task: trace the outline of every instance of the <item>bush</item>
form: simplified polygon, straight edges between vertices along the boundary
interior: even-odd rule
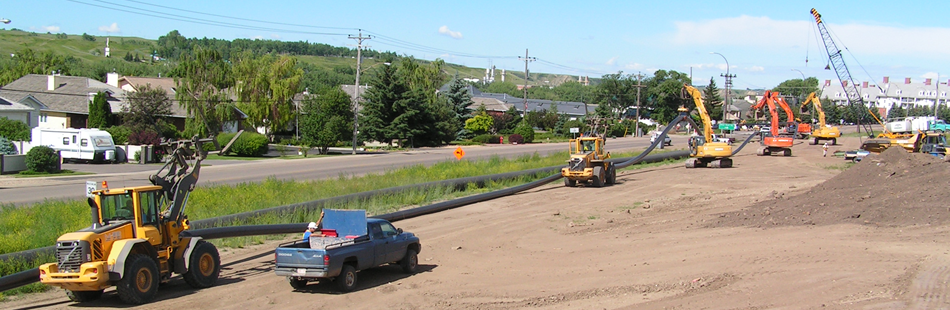
[[[216,140],[217,140],[220,147],[224,148],[227,144],[236,134],[237,133],[220,133],[220,134],[216,136]]]
[[[485,134],[481,135],[479,135],[473,138],[472,141],[475,142],[486,144],[499,144],[500,142],[500,136]]]
[[[13,141],[31,141],[31,130],[29,126],[25,123],[21,121],[17,120],[11,120],[5,117],[0,117],[0,137],[3,137]]]
[[[519,126],[515,128],[515,133],[520,135],[524,138],[524,143],[532,143],[534,140],[535,134],[533,129],[528,123],[523,121]]]
[[[509,136],[509,143],[514,144],[523,144],[524,142],[524,137],[519,134],[513,134]]]
[[[156,145],[160,144],[161,140],[159,134],[151,130],[143,130],[145,131],[136,132],[129,135],[128,142],[134,145]]]
[[[103,129],[111,134],[115,145],[120,145],[127,144],[129,140],[129,136],[131,135],[131,129],[126,126],[114,126]]]
[[[3,137],[0,137],[0,154],[7,155],[16,155],[19,153],[18,152],[14,144],[7,139]]]
[[[59,166],[60,158],[58,153],[50,147],[44,146],[35,146],[27,153],[25,161],[28,171],[33,172],[41,172],[54,173],[59,172]]]
[[[254,157],[260,157],[267,153],[268,149],[268,143],[269,141],[266,136],[256,133],[252,133],[244,132],[231,147],[231,151],[239,156]]]

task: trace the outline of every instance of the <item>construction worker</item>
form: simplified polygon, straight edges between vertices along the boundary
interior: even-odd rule
[[[322,233],[318,232],[321,228],[324,215],[323,211],[321,211],[321,214],[317,222],[309,222],[307,229],[304,233],[303,238],[304,241],[309,241],[310,237],[313,236],[319,237],[323,237]]]
[[[823,157],[826,157],[828,150],[828,144],[826,141],[823,145],[822,149],[823,151]]]

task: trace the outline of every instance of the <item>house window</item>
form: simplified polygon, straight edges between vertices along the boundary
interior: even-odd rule
[[[88,146],[88,139],[81,139],[80,141],[80,145],[84,147],[87,146]]]
[[[940,96],[943,97],[947,97],[947,94],[945,90],[943,93],[942,91]]]
[[[902,95],[902,91],[903,90],[899,89],[897,91],[896,89],[896,94],[898,95]]]
[[[924,96],[923,91],[919,91],[918,94],[918,96],[923,96],[923,94]]]
[[[69,145],[69,137],[63,137],[63,145]]]
[[[40,122],[44,123],[48,121],[47,120],[48,115],[45,113],[41,113],[41,114],[39,118]]]
[[[864,94],[863,97],[865,99],[869,99],[869,94]]]

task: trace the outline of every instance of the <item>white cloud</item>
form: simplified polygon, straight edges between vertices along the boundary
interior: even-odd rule
[[[639,63],[629,63],[624,66],[624,69],[631,70],[642,70],[644,67],[644,65]]]
[[[272,34],[269,36],[273,39],[277,40],[281,39],[281,36],[277,34]]]
[[[43,26],[40,28],[44,31],[46,31],[52,33],[59,33],[60,31],[60,27],[58,26]]]
[[[765,69],[764,67],[760,66],[753,66],[747,69],[750,71],[754,71],[752,72],[760,71],[764,71]]]
[[[120,32],[120,30],[117,24],[115,22],[108,26],[100,26],[99,25],[98,30],[102,32],[112,33],[116,33]]]
[[[774,20],[766,16],[758,17],[743,15],[736,17],[708,20],[696,22],[690,21],[680,21],[674,22],[675,29],[669,40],[674,44],[695,46],[700,45],[728,45],[753,47],[763,51],[779,51],[794,48],[800,49],[811,42],[811,48],[816,48],[814,22],[811,18],[793,21]],[[825,21],[826,26],[834,33],[838,48],[847,49],[857,55],[906,55],[919,57],[921,53],[932,56],[939,55],[950,55],[950,40],[935,40],[933,39],[950,37],[950,28],[924,27],[904,27],[858,24],[830,24]],[[816,47],[823,53],[824,46]]]
[[[934,72],[927,72],[920,76],[920,77],[925,79],[928,78],[934,79],[938,79],[938,73]],[[946,77],[945,75],[944,77]]]
[[[263,40],[264,38],[264,37],[260,35],[256,35],[256,36],[251,37],[251,39],[256,40]]]
[[[462,39],[463,36],[462,36],[461,32],[454,31],[450,30],[447,26],[443,25],[438,30],[439,33],[442,34],[449,36],[456,39]]]
[[[616,56],[611,58],[606,62],[606,66],[607,65],[611,66],[614,65],[619,56]]]

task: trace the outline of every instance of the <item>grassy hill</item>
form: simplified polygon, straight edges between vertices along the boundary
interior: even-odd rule
[[[37,52],[49,51],[56,54],[75,57],[89,63],[93,63],[106,61],[104,54],[107,37],[86,35],[37,33],[18,30],[0,30],[0,55],[6,56],[15,53],[24,48],[29,48]],[[108,36],[111,58],[121,59],[128,53],[138,56],[146,62],[157,47],[156,40],[133,37]],[[355,69],[357,61],[353,58],[297,55],[298,60],[302,62],[312,64],[319,67],[330,68],[342,66],[348,66]],[[548,85],[555,86],[570,80],[577,81],[577,76],[540,73],[532,73],[529,81],[529,85]],[[463,78],[484,78],[485,68],[470,67],[447,63],[445,72],[453,77],[456,73]],[[524,83],[524,72],[508,70],[504,80],[520,85]],[[363,67],[368,68],[382,61],[368,58],[364,60]],[[499,68],[496,72],[496,80],[501,81],[501,71]]]

